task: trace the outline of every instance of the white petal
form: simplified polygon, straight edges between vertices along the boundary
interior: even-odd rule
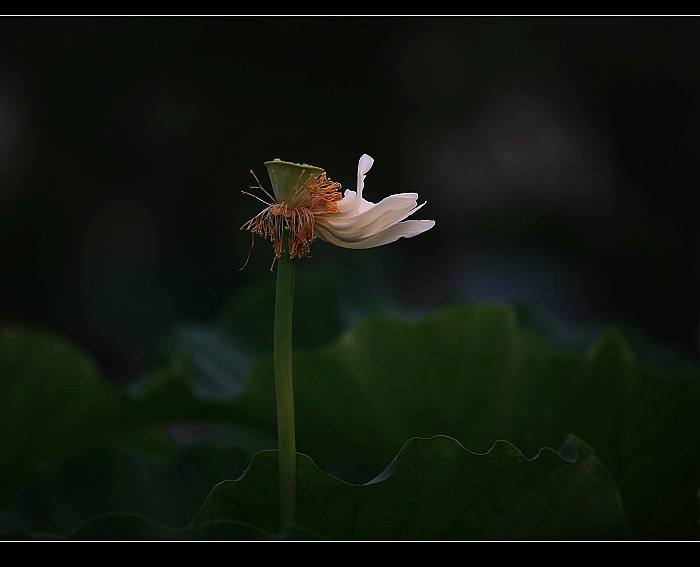
[[[346,190],[344,198],[337,202],[337,204],[340,210],[353,214],[357,212],[362,202],[362,193],[364,185],[364,180],[367,173],[372,167],[374,160],[368,154],[363,154],[359,160],[357,174],[357,191]]]
[[[364,213],[359,214],[336,223],[333,217],[317,217],[317,225],[321,225],[337,237],[345,241],[356,241],[376,234],[402,221],[422,207],[426,203],[416,206],[416,195],[412,194],[408,197],[400,195],[394,195],[387,198]]]
[[[332,229],[339,230],[364,226],[375,221],[378,217],[391,210],[406,212],[416,207],[418,195],[415,193],[403,193],[389,196],[376,204],[363,199],[358,211],[354,214],[345,211],[341,211],[316,215],[319,222]]]
[[[375,204],[362,198],[365,177],[373,164],[373,159],[365,153],[358,162],[357,191],[346,190],[343,199],[337,202],[339,211],[332,213],[315,215],[315,226],[318,236],[322,239],[339,246],[349,248],[370,248],[393,242],[399,239],[415,236],[433,227],[436,222],[431,220],[404,220],[425,205],[416,206],[418,195],[414,193],[403,193],[392,195]]]
[[[322,225],[317,225],[317,230],[320,237],[325,240],[335,245],[342,247],[356,249],[363,249],[375,247],[394,242],[400,238],[409,238],[425,232],[434,226],[435,220],[407,220],[393,225],[388,228],[373,235],[358,241],[345,241],[328,231]]]

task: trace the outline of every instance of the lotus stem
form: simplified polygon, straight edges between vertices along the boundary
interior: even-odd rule
[[[279,478],[279,531],[282,532],[295,522],[296,508],[296,455],[294,401],[292,375],[292,327],[295,261],[289,257],[288,231],[284,229],[283,242],[283,251],[277,262],[277,275],[274,332],[274,365],[277,418]]]

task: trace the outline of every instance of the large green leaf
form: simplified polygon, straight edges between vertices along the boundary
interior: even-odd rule
[[[387,470],[373,481],[362,485],[348,484],[323,472],[306,456],[298,454],[297,526],[329,539],[350,540],[432,540],[623,539],[629,535],[617,490],[609,473],[586,445],[576,438],[570,439],[566,450],[574,455],[571,461],[550,449],[544,449],[529,461],[510,443],[499,441],[485,456],[469,452],[452,438],[441,436],[430,439],[412,439],[406,444]],[[271,532],[277,527],[277,451],[265,451],[255,456],[244,476],[235,481],[225,481],[215,487],[193,522],[194,526],[223,521],[243,521]]]
[[[148,518],[132,514],[119,514],[115,513],[92,518],[72,532],[64,536],[58,536],[52,533],[36,532],[25,529],[19,529],[0,534],[0,539],[7,541],[31,540],[108,541],[220,541],[243,540],[247,541],[268,540],[315,540],[319,537],[298,528],[290,528],[282,534],[266,532],[245,524],[234,522],[218,522],[195,527],[175,528],[156,523]]]
[[[36,533],[48,533],[65,537],[91,518],[120,512],[141,516],[172,528],[183,528],[188,526],[213,485],[232,476],[237,477],[244,471],[249,459],[245,452],[202,446],[188,448],[171,457],[146,456],[132,450],[121,448],[107,448],[82,451],[52,464],[39,467],[27,477],[22,491],[7,511],[0,525],[5,531],[11,528],[24,527]]]
[[[293,331],[295,348],[307,349],[320,347],[334,340],[351,324],[372,313],[392,311],[406,312],[388,291],[389,270],[376,271],[375,267],[376,257],[369,259],[360,255],[346,254],[336,248],[332,251],[313,252],[324,256],[321,262],[305,262],[297,267],[300,271],[295,281],[294,302],[294,322]],[[272,352],[275,293],[275,274],[270,273],[239,289],[227,299],[214,322],[214,327],[237,344],[257,354]],[[373,273],[369,281],[366,277],[366,273]]]
[[[236,351],[232,344],[225,349],[212,348],[210,335],[187,337],[195,347],[188,351],[189,357],[177,357],[153,375],[147,385],[159,402],[152,405],[135,402],[133,397],[105,378],[91,357],[64,337],[33,328],[5,327],[0,330],[0,468],[0,506],[6,503],[20,485],[25,475],[36,467],[89,448],[125,446],[160,455],[170,455],[175,448],[167,429],[182,419],[214,420],[225,421],[230,418],[230,393],[235,385],[235,364],[224,365],[214,358],[218,352],[228,363]],[[225,435],[227,444],[235,443],[247,448],[247,457],[270,444],[260,439],[260,434],[230,427],[218,437]],[[198,353],[204,364],[196,381],[188,381],[178,387],[186,369],[194,369],[191,360],[198,360]],[[222,395],[226,398],[227,404],[216,405]],[[232,376],[226,385],[223,376]]]
[[[6,327],[0,330],[0,448],[0,504],[14,491],[24,475],[39,463],[60,457],[84,447],[104,445],[118,437],[126,437],[131,427],[126,424],[119,425],[125,399],[117,387],[105,380],[91,358],[62,337],[32,329]],[[155,439],[145,428],[136,442],[146,443]]]
[[[697,509],[695,495],[700,477],[700,403],[698,399],[698,374],[669,373],[636,363],[633,350],[619,333],[604,334],[584,354],[558,351],[519,324],[515,311],[507,306],[455,306],[414,322],[384,315],[365,319],[324,348],[295,353],[294,364],[298,449],[328,469],[334,461],[355,457],[375,469],[390,460],[408,438],[448,434],[476,452],[486,452],[497,439],[508,439],[530,457],[542,446],[552,446],[571,432],[589,441],[617,479],[636,538],[697,538]],[[256,361],[241,393],[229,401],[229,419],[275,436],[275,408],[271,357]],[[198,372],[189,372],[185,379],[197,384]],[[143,400],[158,406],[158,395]],[[345,480],[361,481],[356,474]]]
[[[635,537],[642,539],[684,539],[697,537],[696,491],[700,474],[698,374],[657,371],[638,363],[629,344],[614,332],[601,337],[585,354],[558,351],[521,326],[513,310],[504,306],[456,306],[413,322],[386,315],[363,320],[320,349],[297,352],[294,362],[299,450],[311,456],[323,469],[351,482],[366,482],[385,466],[410,438],[449,434],[474,452],[486,452],[497,439],[508,439],[530,458],[543,446],[555,446],[571,432],[589,441],[617,479]],[[226,329],[198,326],[193,332],[176,335],[172,351],[166,348],[136,392],[128,395],[105,380],[89,357],[60,337],[24,329],[6,329],[0,335],[0,421],[4,434],[0,446],[0,497],[6,500],[27,472],[41,464],[86,447],[126,444],[154,451],[170,447],[162,426],[173,423],[225,425],[224,436],[230,443],[244,445],[249,456],[262,447],[274,447],[275,417],[271,359],[263,357],[248,368],[254,350],[233,341]]]
[[[11,505],[0,514],[0,539],[136,540],[287,539],[315,537],[297,530],[282,536],[269,532],[265,532],[239,522],[198,527],[188,526],[213,486],[227,478],[241,476],[249,462],[248,456],[240,450],[199,446],[185,449],[168,458],[146,456],[131,450],[117,448],[86,450],[38,468],[28,475],[22,491]]]
[[[697,362],[691,359],[688,354],[671,345],[657,344],[641,330],[623,322],[608,322],[604,324],[592,324],[573,327],[542,307],[525,302],[516,302],[513,306],[517,312],[518,320],[522,327],[532,330],[542,337],[557,350],[585,354],[598,337],[612,329],[621,334],[633,350],[636,359],[642,366],[682,376],[693,376],[698,374]]]
[[[16,501],[0,517],[1,539],[141,540],[202,539],[305,539],[319,537],[339,539],[549,539],[553,538],[618,539],[628,536],[618,492],[610,475],[586,444],[572,437],[558,454],[548,448],[529,461],[509,443],[499,441],[487,455],[472,454],[451,438],[439,437],[409,441],[384,473],[366,485],[351,485],[320,471],[307,456],[299,454],[299,522],[295,529],[282,536],[276,535],[276,503],[277,467],[275,450],[258,453],[249,465],[243,452],[227,449],[195,446],[167,459],[145,456],[125,449],[104,449],[84,451],[33,471]],[[214,484],[216,485],[192,524],[188,525]],[[231,477],[241,477],[236,482],[225,481]]]

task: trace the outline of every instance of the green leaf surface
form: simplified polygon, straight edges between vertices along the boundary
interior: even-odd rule
[[[39,463],[62,456],[83,447],[99,445],[120,434],[115,428],[123,401],[122,395],[116,387],[104,379],[92,360],[67,340],[37,330],[18,328],[2,328],[0,332],[0,455],[0,502],[4,501],[13,491],[26,473]]]
[[[0,515],[0,540],[229,540],[316,539],[315,535],[294,529],[283,535],[263,531],[245,524],[233,522],[197,527],[189,525],[213,486],[225,479],[243,474],[249,462],[248,456],[239,450],[201,446],[183,449],[175,456],[167,458],[149,457],[130,450],[113,448],[82,451],[53,464],[40,467],[29,475],[19,496]]]
[[[441,436],[430,439],[412,439],[406,444],[387,470],[375,480],[363,485],[348,484],[321,471],[308,456],[298,454],[297,526],[333,540],[473,540],[624,539],[629,535],[617,490],[609,473],[586,444],[572,437],[567,450],[576,454],[573,463],[551,449],[544,449],[529,461],[510,443],[499,441],[486,455],[471,453],[452,438]],[[272,532],[277,523],[277,451],[265,451],[255,456],[244,476],[235,481],[225,481],[215,487],[193,522],[195,526],[224,521],[242,521]]]
[[[572,327],[541,307],[525,302],[516,302],[513,307],[516,311],[519,322],[523,328],[531,330],[543,338],[558,351],[585,354],[591,345],[602,335],[613,329],[620,334],[633,350],[635,358],[641,366],[680,376],[695,376],[699,373],[697,363],[679,349],[666,345],[655,344],[643,331],[622,322],[608,322],[604,325],[600,324]]]
[[[4,505],[20,485],[25,475],[36,468],[86,449],[116,446],[128,447],[156,455],[170,455],[174,449],[173,441],[166,428],[173,423],[173,412],[168,410],[165,418],[151,406],[135,403],[132,397],[105,378],[91,357],[63,337],[36,329],[4,326],[0,331],[0,468],[0,505]],[[175,413],[187,418],[194,414],[203,420],[217,417],[208,404],[217,397],[203,396],[203,402],[195,401],[203,393],[191,382],[184,386],[186,402]],[[249,449],[248,458],[260,447],[259,435],[246,434],[238,429],[229,429],[226,434]],[[160,371],[168,385],[164,388],[173,397],[176,381],[171,376],[181,376],[183,372],[172,372],[175,362]],[[152,380],[148,386],[158,391],[158,380]],[[167,396],[160,396],[159,406],[170,401]],[[191,368],[187,358],[179,364]],[[195,410],[183,411],[188,404]],[[213,366],[209,366],[207,376],[211,375]]]
[[[336,247],[331,254],[324,255],[322,250],[313,253],[323,255],[323,268],[320,263],[309,262],[299,266],[299,277],[295,281],[294,312],[294,346],[299,349],[318,348],[338,338],[349,325],[373,313],[382,312],[406,312],[387,291],[389,275],[375,270],[371,260],[357,255],[343,255]],[[272,352],[275,296],[275,274],[270,274],[238,289],[224,304],[214,322],[214,328],[244,348],[256,354]],[[374,275],[368,282],[363,275],[370,271]]]
[[[370,317],[350,327],[332,340],[324,342],[319,334],[312,342],[323,347],[296,351],[294,362],[298,447],[325,470],[348,482],[363,483],[377,475],[410,438],[449,435],[474,452],[486,453],[498,439],[507,439],[531,459],[541,447],[557,446],[570,432],[588,441],[611,471],[619,487],[635,539],[694,539],[698,537],[696,495],[700,477],[700,409],[697,372],[670,372],[637,362],[637,351],[617,332],[604,333],[584,352],[557,349],[523,326],[511,307],[455,305],[414,322],[391,316]],[[151,363],[145,381],[128,394],[106,380],[90,358],[65,339],[34,330],[6,328],[0,334],[0,502],[5,502],[30,470],[85,448],[124,445],[162,454],[173,449],[164,427],[178,424],[191,437],[192,428],[217,423],[216,444],[239,444],[249,457],[262,447],[274,447],[275,416],[271,358],[264,356],[251,363],[258,348],[236,341],[230,316],[226,325],[198,326],[191,332],[170,335],[171,343]],[[253,314],[239,305],[239,331],[252,324]],[[212,437],[198,437],[208,443]]]
[[[242,474],[250,459],[243,451],[202,446],[188,448],[169,458],[146,456],[129,449],[113,448],[81,451],[56,463],[40,467],[29,475],[20,494],[4,514],[0,526],[4,531],[23,527],[35,533],[47,533],[65,537],[91,518],[118,513],[141,516],[159,524],[173,528],[187,527],[209,492],[212,486],[225,479]]]
[[[571,432],[593,445],[618,482],[635,536],[644,539],[698,538],[696,492],[700,475],[700,409],[698,374],[682,376],[640,365],[630,344],[616,331],[602,335],[584,354],[559,351],[519,324],[515,311],[507,306],[475,306],[456,305],[414,322],[390,316],[367,317],[324,348],[296,352],[294,366],[298,449],[325,466],[351,456],[375,469],[390,460],[408,438],[448,434],[476,452],[486,452],[497,439],[508,439],[531,458],[542,446],[554,446]],[[272,360],[264,357],[255,363],[239,396],[230,402],[230,419],[273,436],[275,411]],[[354,482],[365,482],[355,474],[343,477]]]
[[[156,523],[148,518],[130,514],[109,514],[109,515],[93,518],[66,536],[57,536],[51,533],[33,532],[23,528],[0,535],[0,539],[6,541],[50,540],[73,541],[202,541],[225,541],[240,540],[247,541],[300,540],[317,540],[317,536],[296,528],[291,528],[281,535],[262,531],[248,525],[232,522],[220,522],[195,527],[175,528]]]

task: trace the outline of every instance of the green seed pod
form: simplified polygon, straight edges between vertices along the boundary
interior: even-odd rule
[[[292,202],[298,190],[303,187],[311,180],[317,178],[325,171],[321,168],[304,164],[300,164],[283,161],[276,159],[272,161],[265,162],[276,199],[280,203],[284,202],[288,203]]]

